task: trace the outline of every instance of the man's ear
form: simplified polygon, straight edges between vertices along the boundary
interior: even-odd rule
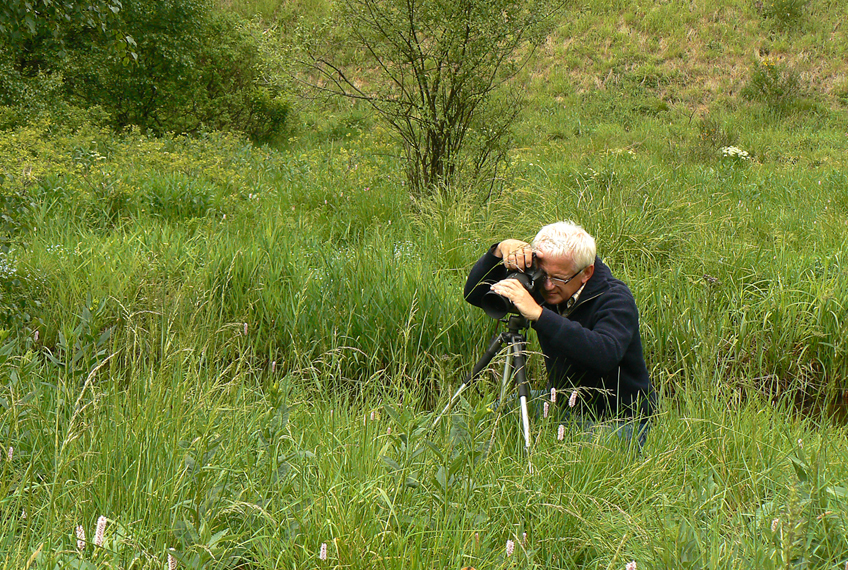
[[[594,272],[594,264],[592,264],[585,268],[583,272],[582,283],[586,283],[592,276]]]

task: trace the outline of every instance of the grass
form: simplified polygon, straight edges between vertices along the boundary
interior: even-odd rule
[[[570,434],[558,442],[554,423],[544,419],[534,423],[533,474],[521,452],[517,420],[512,413],[499,420],[486,409],[492,395],[473,395],[459,404],[449,421],[432,430],[430,414],[393,397],[350,401],[342,394],[302,397],[312,389],[294,384],[291,376],[254,368],[244,361],[211,375],[193,358],[175,353],[154,370],[134,372],[126,383],[95,375],[78,397],[78,384],[45,378],[46,369],[29,369],[32,384],[17,383],[8,413],[17,446],[12,459],[2,464],[15,475],[5,478],[6,567],[20,566],[37,550],[37,567],[89,562],[93,565],[162,567],[170,550],[182,567],[380,567],[429,568],[434,566],[594,568],[622,567],[632,559],[654,567],[783,566],[782,561],[804,559],[812,567],[835,567],[845,556],[844,481],[848,467],[841,452],[844,430],[802,422],[757,400],[728,399],[722,389],[682,396],[684,412],[665,410],[641,456],[622,448],[617,440]],[[77,552],[73,529],[82,524],[92,536],[95,517],[107,514],[106,548],[89,545]],[[512,558],[504,557],[507,539],[519,544]],[[328,543],[328,562],[317,560],[321,543]]]
[[[635,559],[641,568],[844,568],[848,555],[845,437],[846,347],[846,127],[839,62],[845,60],[835,4],[811,1],[797,26],[780,26],[745,2],[708,5],[607,2],[573,5],[526,78],[529,94],[511,162],[493,193],[438,191],[426,196],[410,196],[390,136],[363,108],[302,105],[292,138],[284,148],[259,148],[228,134],[160,138],[38,123],[0,134],[0,156],[10,236],[0,260],[3,329],[0,333],[1,554],[3,568],[164,568],[170,553],[182,568],[401,568],[472,567],[622,568]],[[459,293],[469,266],[490,244],[507,237],[530,238],[544,222],[573,217],[597,237],[601,255],[637,298],[647,363],[662,397],[661,409],[641,456],[610,439],[570,432],[559,442],[555,421],[534,421],[534,447],[529,459],[520,450],[517,421],[486,411],[494,399],[499,360],[435,430],[432,420],[499,326],[465,304]],[[783,110],[737,96],[764,47],[793,65],[811,88]],[[95,520],[108,517],[104,546],[77,548],[76,525],[93,541]],[[271,20],[294,5],[231,5]],[[729,144],[749,152],[751,160],[722,156]],[[533,356],[530,377],[543,385],[541,358]],[[515,554],[506,558],[506,540],[516,542]]]

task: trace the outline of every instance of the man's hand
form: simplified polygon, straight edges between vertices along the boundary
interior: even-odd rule
[[[532,265],[533,259],[533,253],[531,245],[521,240],[508,239],[499,243],[494,253],[494,255],[503,259],[504,265],[510,271],[518,270],[523,271]]]
[[[538,320],[542,313],[542,308],[518,280],[514,279],[507,279],[497,282],[490,287],[492,291],[510,300],[510,301],[524,317],[532,321]]]

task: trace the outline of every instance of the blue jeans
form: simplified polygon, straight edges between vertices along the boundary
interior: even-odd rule
[[[591,439],[596,435],[614,435],[628,447],[635,442],[638,452],[642,450],[651,427],[651,422],[648,418],[614,419],[605,421],[593,419],[574,413],[566,406],[553,406],[553,413],[557,414],[556,421],[570,430],[582,434],[582,439],[587,440]],[[531,390],[531,398],[528,404],[529,413],[533,415],[537,420],[543,416],[544,402],[550,403],[549,392],[542,390]],[[513,393],[504,403],[508,410],[516,406],[519,398]],[[496,401],[492,407],[496,411],[500,403]]]

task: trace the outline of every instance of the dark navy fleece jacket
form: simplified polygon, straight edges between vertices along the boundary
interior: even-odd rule
[[[619,417],[646,416],[654,413],[656,398],[644,360],[639,327],[638,311],[631,292],[624,283],[613,277],[608,267],[596,256],[594,272],[573,307],[567,311],[564,303],[557,306],[544,303],[542,315],[532,326],[536,332],[545,360],[550,386],[569,393],[573,388],[580,388],[580,409],[597,417]],[[492,284],[506,277],[507,271],[492,248],[472,267],[465,288],[465,299],[477,307]]]

